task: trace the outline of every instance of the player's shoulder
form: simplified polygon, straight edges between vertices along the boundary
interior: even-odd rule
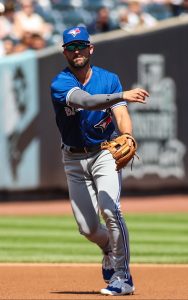
[[[94,71],[95,72],[101,75],[113,77],[116,77],[117,79],[118,75],[117,74],[104,68],[96,66],[92,66],[92,68]]]
[[[56,83],[56,82],[71,78],[70,73],[67,67],[66,69],[65,69],[61,71],[52,79],[51,83]]]
[[[75,79],[71,74],[68,68],[66,68],[60,72],[52,79],[51,84],[51,88],[53,89],[60,88],[58,87],[64,83],[67,83],[68,81],[71,82],[69,81],[74,81]]]

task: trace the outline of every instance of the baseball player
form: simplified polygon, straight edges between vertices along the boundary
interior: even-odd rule
[[[90,58],[95,48],[90,42],[90,38],[85,27],[72,27],[63,32],[63,53],[69,65],[52,80],[51,89],[51,95],[57,123],[62,139],[62,145],[63,159],[72,209],[81,234],[101,248],[103,256],[102,267],[102,273],[104,280],[108,284],[106,288],[101,289],[101,293],[107,295],[117,295],[130,294],[134,292],[134,287],[129,266],[130,256],[128,231],[120,209],[121,175],[121,171],[117,172],[114,159],[108,150],[101,150],[101,143],[112,139],[116,133],[132,133],[132,126],[127,107],[127,101],[145,103],[149,95],[147,91],[139,88],[127,91],[122,91],[122,87],[117,75],[101,68],[90,64]],[[105,225],[101,224],[99,213],[104,218]]]

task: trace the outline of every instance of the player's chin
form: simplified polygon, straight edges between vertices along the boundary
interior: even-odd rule
[[[84,67],[88,64],[89,60],[87,59],[78,59],[74,60],[74,67],[80,69],[78,68],[83,68]]]

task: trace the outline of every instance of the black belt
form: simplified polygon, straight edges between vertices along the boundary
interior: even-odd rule
[[[70,152],[75,153],[89,153],[97,151],[101,149],[101,145],[94,145],[92,146],[79,148],[71,147],[69,149]]]

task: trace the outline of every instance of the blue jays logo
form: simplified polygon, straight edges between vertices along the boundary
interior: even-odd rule
[[[94,126],[94,127],[102,130],[103,133],[104,131],[107,127],[112,121],[112,119],[110,115],[108,115],[108,116],[101,120],[100,122],[95,125]]]
[[[70,34],[74,37],[78,34],[80,33],[80,29],[79,28],[75,28],[71,30],[67,33]]]

